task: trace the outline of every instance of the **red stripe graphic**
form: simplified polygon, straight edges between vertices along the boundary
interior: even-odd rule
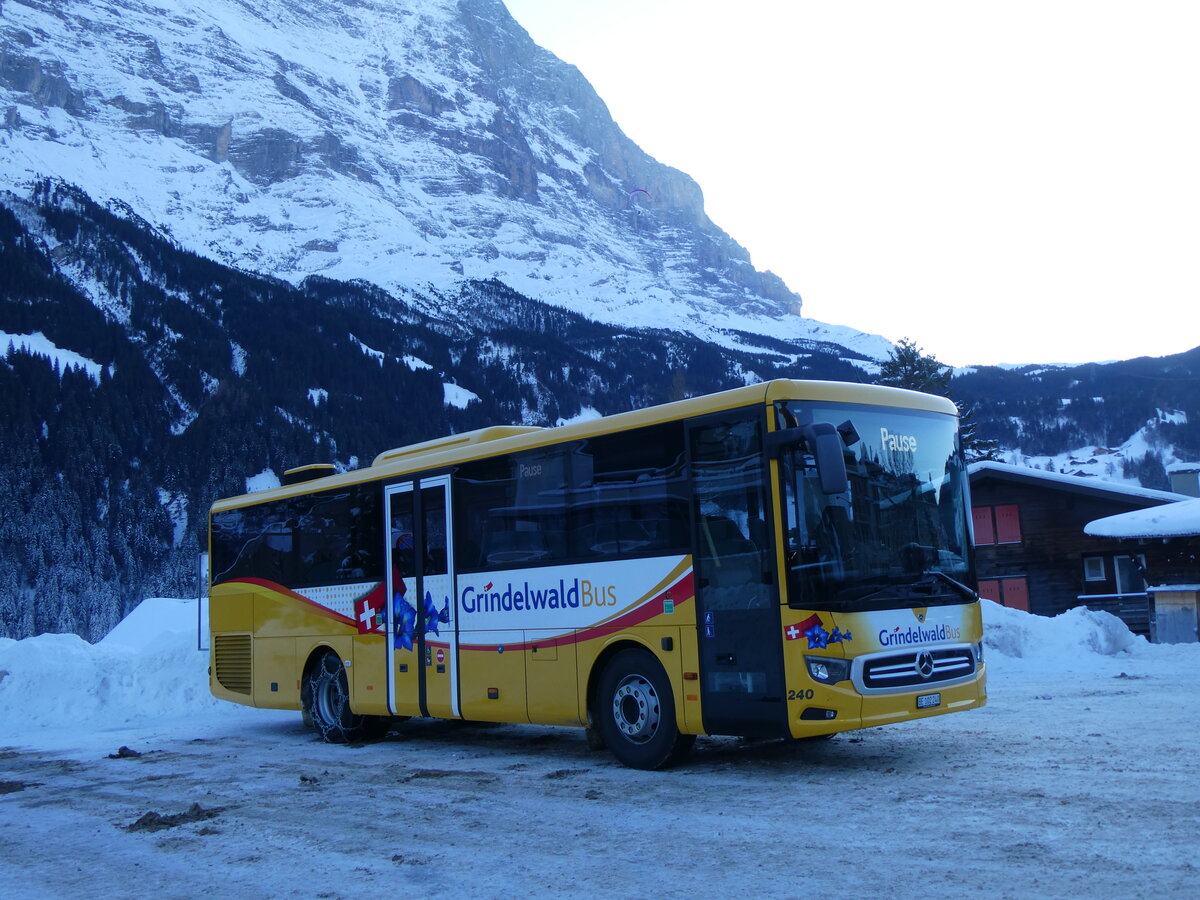
[[[227,584],[244,584],[263,588],[297,601],[307,606],[315,613],[338,623],[346,625],[357,630],[357,623],[351,618],[336,612],[275,582],[265,579],[249,577],[230,580]],[[373,589],[372,593],[384,590],[382,583]]]
[[[502,645],[506,650],[521,651],[534,647],[554,647],[583,642],[596,637],[636,626],[663,614],[664,600],[668,594],[674,595],[674,607],[677,611],[694,598],[694,584],[692,571],[688,571],[681,579],[627,612],[609,621],[548,639],[510,644],[459,644],[458,650],[485,651],[496,652]],[[290,589],[270,580],[253,577],[231,579],[227,584],[241,584],[261,588],[301,603],[316,614],[357,631],[361,628],[355,619],[336,612]],[[356,608],[364,602],[373,607],[382,608],[386,589],[382,581],[365,595],[356,600]],[[427,641],[427,645],[449,647],[449,643]],[[524,633],[522,629],[515,629],[513,634]]]

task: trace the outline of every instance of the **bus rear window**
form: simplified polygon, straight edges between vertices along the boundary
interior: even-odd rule
[[[376,485],[361,485],[278,500],[216,513],[211,520],[213,584],[245,577],[265,578],[289,588],[296,588],[380,580],[383,576],[382,522],[378,489]]]

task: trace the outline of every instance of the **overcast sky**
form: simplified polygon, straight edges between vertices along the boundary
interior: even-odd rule
[[[704,191],[708,216],[748,249],[757,268],[775,271],[803,298],[805,315],[897,338],[909,337],[948,364],[1093,361],[1180,352],[1200,344],[1200,1],[1012,0],[985,3],[972,0],[827,0],[504,0],[537,42],[582,70],[626,133],[652,156],[695,177]]]

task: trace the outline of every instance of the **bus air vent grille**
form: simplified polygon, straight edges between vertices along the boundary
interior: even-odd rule
[[[251,661],[251,635],[215,635],[214,640],[215,673],[218,682],[228,690],[248,695],[252,694],[251,685],[252,666]]]
[[[867,662],[862,672],[863,687],[870,691],[882,691],[916,687],[967,678],[975,674],[976,668],[974,655],[968,647],[957,647],[919,651],[876,657]]]

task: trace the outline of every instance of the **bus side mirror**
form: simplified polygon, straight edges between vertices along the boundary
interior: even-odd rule
[[[838,429],[830,423],[822,422],[780,430],[767,435],[766,447],[771,456],[777,458],[785,447],[803,443],[815,458],[821,489],[825,494],[836,494],[848,490],[849,484],[843,453],[844,439]]]

